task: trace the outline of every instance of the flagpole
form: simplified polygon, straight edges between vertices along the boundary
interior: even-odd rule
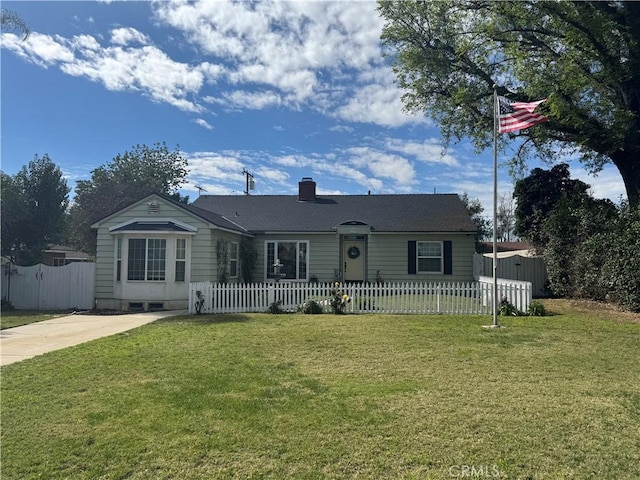
[[[500,326],[498,322],[498,300],[497,259],[497,215],[498,195],[497,191],[498,185],[498,161],[497,163],[498,149],[497,140],[499,121],[499,111],[497,89],[497,85],[494,84],[493,105],[494,114],[493,151],[493,296],[493,327],[495,328]]]

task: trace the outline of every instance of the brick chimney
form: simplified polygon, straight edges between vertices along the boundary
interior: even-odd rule
[[[299,195],[298,200],[300,201],[309,202],[316,201],[316,184],[311,177],[303,177],[299,184]]]

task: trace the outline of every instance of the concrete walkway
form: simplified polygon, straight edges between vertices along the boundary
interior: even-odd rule
[[[3,366],[52,351],[76,345],[102,337],[108,336],[130,330],[162,318],[186,314],[187,310],[179,311],[164,311],[117,315],[69,315],[27,325],[6,329],[0,331],[0,365]]]

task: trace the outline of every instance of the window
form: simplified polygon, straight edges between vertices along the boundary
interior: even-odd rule
[[[418,273],[442,273],[442,242],[417,242],[417,269]]]
[[[229,267],[229,274],[230,278],[238,278],[238,251],[239,253],[238,243],[234,242],[230,242],[230,249],[229,258],[230,262]]]
[[[453,275],[453,243],[451,240],[437,241],[421,241],[409,240],[407,249],[408,253],[408,274],[436,274]]]
[[[266,257],[267,263],[266,270],[268,279],[274,279],[274,270],[273,266],[277,258],[282,266],[280,270],[283,279],[288,280],[307,280],[308,272],[308,241],[281,241],[277,242],[267,242],[267,253]]]
[[[147,265],[147,280],[165,280],[166,239],[147,239],[148,247],[147,254],[148,252]]]
[[[116,281],[120,282],[121,280],[122,255],[122,238],[118,238],[117,241],[117,245],[116,266]]]
[[[65,257],[54,257],[53,260],[53,266],[65,266]]]
[[[128,271],[127,276],[128,280],[136,280],[161,281],[165,280],[166,254],[166,239],[129,239],[128,244]]]
[[[186,278],[186,239],[178,238],[176,241],[176,251],[175,274],[175,282],[184,282]]]

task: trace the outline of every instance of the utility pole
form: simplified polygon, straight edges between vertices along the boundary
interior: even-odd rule
[[[250,190],[254,190],[255,186],[254,176],[245,169],[243,169],[243,175],[245,175],[246,184],[244,194],[246,195],[250,195]]]

